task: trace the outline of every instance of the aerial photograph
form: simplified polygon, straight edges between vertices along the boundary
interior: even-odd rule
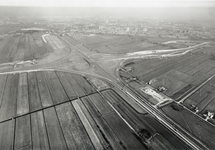
[[[215,0],[117,0],[0,0],[0,150],[215,150]]]

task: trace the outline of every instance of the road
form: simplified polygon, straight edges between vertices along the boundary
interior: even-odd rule
[[[201,149],[208,149],[207,146],[206,146],[188,132],[186,131],[178,125],[172,120],[155,108],[150,104],[149,104],[147,100],[142,97],[142,96],[131,90],[133,88],[126,87],[128,86],[123,86],[118,83],[117,79],[113,77],[107,72],[99,65],[95,62],[91,60],[91,59],[81,52],[81,50],[70,43],[62,37],[62,39],[72,47],[76,49],[81,56],[82,56],[97,69],[98,69],[98,72],[102,73],[104,77],[111,79],[116,87],[117,87],[125,93],[130,97],[143,108],[146,110],[153,116],[162,124],[183,141],[188,145],[194,149],[198,150]]]

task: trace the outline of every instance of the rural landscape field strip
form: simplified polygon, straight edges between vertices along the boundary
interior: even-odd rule
[[[210,112],[213,112],[215,109],[215,99],[212,99],[207,105],[204,110],[206,110]]]
[[[104,119],[105,118],[102,118],[100,113],[97,111],[96,107],[92,104],[90,99],[87,97],[83,97],[82,100],[83,103],[88,110],[90,114],[91,114],[95,121],[97,125],[101,131],[107,139],[107,140],[113,149],[120,150],[124,150],[124,148],[122,146],[122,142],[120,140],[110,127]]]
[[[129,133],[123,133],[126,132],[121,130],[127,130],[127,132],[131,131],[131,129],[127,127],[125,128],[127,129],[119,129],[120,125],[121,127],[126,125],[126,124],[121,122],[123,121],[118,117],[118,119],[117,118],[118,115],[117,114],[106,101],[101,96],[97,94],[92,94],[94,95],[90,95],[89,97],[94,106],[98,111],[104,119],[110,126],[114,132],[126,148],[129,149],[129,147],[129,145],[133,147],[130,147],[130,148],[137,149],[138,149],[139,141],[132,136],[132,138],[130,135],[129,139],[125,138],[122,137],[125,136],[125,134],[131,134]],[[113,116],[114,116],[116,120],[117,120],[121,120],[117,122],[119,123],[114,124],[113,120],[112,120],[108,117]],[[132,145],[135,144],[136,146]],[[129,135],[126,135],[127,136]],[[142,145],[141,146],[142,148]]]
[[[207,61],[207,58],[202,58],[201,60],[201,57],[198,61],[194,61],[196,62],[192,65],[188,65],[192,68],[189,68],[189,70],[186,70],[186,73],[190,75],[193,75],[201,69],[199,65],[201,64],[205,64],[203,63]]]
[[[4,56],[3,54],[7,53],[7,50],[10,45],[11,44],[9,43],[14,41],[13,37],[9,36],[7,40],[7,41],[4,42],[1,47],[0,50],[1,53],[0,60],[2,60]]]
[[[128,121],[131,126],[132,124],[132,126],[137,132],[140,129],[147,129],[150,133],[154,134],[156,132],[154,128],[152,128],[152,126],[143,119],[144,117],[145,116],[138,115],[134,112],[135,111],[131,109],[133,108],[131,108],[126,104],[122,102],[123,103],[121,103],[114,105],[114,106],[121,115]]]
[[[207,103],[209,104],[205,107],[204,111],[205,110],[213,112],[215,109],[215,99],[213,99],[213,101],[212,99],[210,103]],[[213,87],[213,91],[212,92],[214,91],[215,85],[215,78],[213,78],[210,82],[206,83],[205,87],[207,85],[211,85],[209,86]]]
[[[0,78],[0,107],[1,107],[4,93],[5,89],[5,87],[7,79],[7,75],[1,75]]]
[[[176,68],[181,65],[186,64],[184,61],[187,60],[187,57],[185,56],[181,58],[179,57],[175,58],[174,62],[172,62],[172,58],[166,59],[162,59],[158,61],[153,60],[155,59],[143,60],[138,61],[136,62],[137,63],[130,65],[134,67],[134,70],[130,73],[137,75],[137,76],[141,76],[142,75],[153,71],[159,68],[164,67],[167,65],[171,64],[173,65],[177,65],[175,66]],[[144,69],[144,70],[142,69],[143,67]],[[193,57],[195,56],[190,56]]]
[[[210,68],[212,69],[206,73],[211,76],[215,74],[215,67],[214,68]]]
[[[210,94],[209,96],[206,96],[208,97],[204,99],[196,106],[200,109],[199,110],[198,114],[200,114],[204,112],[207,112],[205,111],[204,111],[207,106],[213,101],[215,100],[215,93],[212,93],[214,94]],[[214,110],[215,109],[211,110],[214,111]]]
[[[30,50],[32,54],[32,56],[35,60],[36,56],[35,58],[36,54],[37,48],[35,43],[33,37],[29,35],[29,38]]]
[[[76,96],[77,95],[80,97],[86,95],[86,94],[82,88],[80,87],[71,74],[65,73],[65,75],[67,79],[73,88],[74,89],[75,89]]]
[[[25,37],[25,46],[24,57],[24,61],[30,60],[34,60],[33,59],[32,53],[30,47],[30,43],[29,39],[30,41],[28,33]]]
[[[4,54],[7,54],[8,50],[9,49],[11,45],[10,44],[8,44],[4,46],[1,52],[2,55],[0,57],[1,62],[2,62],[4,58]],[[9,40],[10,42],[9,43],[11,42],[12,44],[14,41],[15,40],[11,37]]]
[[[27,73],[23,73],[19,75],[18,91],[17,100],[17,115],[21,115],[25,114],[29,112],[29,98],[30,98],[28,94],[28,82]]]
[[[15,130],[16,128],[14,138],[14,148],[15,150],[18,149],[32,149],[32,143],[31,134],[31,130],[30,115],[26,115],[22,117],[16,119]]]
[[[14,47],[17,43],[19,40],[20,39],[13,39],[13,42],[12,40],[10,44],[7,48],[6,53],[3,54],[4,57],[2,58],[0,63],[5,63],[9,62],[9,58],[12,52]]]
[[[41,54],[40,55],[41,49],[40,51],[41,47],[42,46],[40,46],[36,43],[36,39],[34,38],[32,37],[34,36],[30,36],[30,46],[32,55],[34,59],[37,59],[41,57],[43,53]]]
[[[141,143],[137,139],[134,135],[132,136],[130,136],[134,133],[133,132],[123,121],[116,113],[111,113],[113,114],[107,114],[102,117],[107,121],[108,124],[112,129],[118,137],[123,143],[124,146],[128,149],[145,149]]]
[[[41,36],[43,35],[39,34],[41,35],[34,36],[36,37],[31,39],[32,41],[32,45],[33,43],[32,47],[31,52],[33,55],[34,59],[39,59],[46,55],[47,54],[51,52],[51,51],[48,44],[42,41],[42,37]]]
[[[9,62],[13,62],[14,60],[14,58],[18,49],[20,38],[17,37],[15,43],[15,44],[12,51],[11,52],[8,57],[5,61],[5,63]]]
[[[51,95],[49,91],[48,84],[47,86],[47,81],[46,81],[44,72],[37,72],[36,74],[38,86],[39,91],[41,100],[41,103],[43,107],[48,107],[53,105],[53,103]]]
[[[207,94],[207,90],[211,90],[212,89],[208,86],[205,86],[205,88],[201,89],[201,91],[196,92],[189,97],[189,99],[193,100],[192,101],[192,104],[195,105],[197,105],[200,101],[206,97],[207,97],[208,93]],[[186,99],[185,102],[186,104]]]
[[[96,150],[104,149],[103,145],[107,145],[107,143],[106,143],[104,138],[100,132],[99,133],[98,128],[95,123],[93,119],[86,108],[81,101],[77,100],[73,101],[72,102],[72,103],[79,117],[82,122],[84,127],[85,127],[86,131],[88,134],[90,138],[91,140],[92,138],[92,142]]]
[[[9,36],[5,38],[8,41],[3,40],[3,42],[1,46],[0,47],[0,51],[2,55],[0,57],[0,63],[16,62],[25,61],[36,59],[40,58],[44,56],[49,52],[50,52],[50,48],[46,46],[48,46],[48,44],[44,43],[41,39],[41,34],[37,34],[37,36],[34,32],[34,34],[22,34],[18,36]]]
[[[42,111],[37,111],[39,112],[32,113],[30,117],[31,119],[31,132],[32,142],[32,146],[33,150],[36,149],[49,149],[49,141],[48,139],[46,126],[44,118],[44,112]]]
[[[73,77],[76,82],[80,87],[82,89],[83,89],[86,94],[90,94],[91,93],[96,92],[95,88],[89,84],[89,82],[85,79],[79,75],[72,74]]]
[[[193,82],[190,83],[196,86],[200,85],[202,82],[206,80],[214,74],[209,74],[212,72],[207,73],[201,72],[199,71],[193,75]],[[211,71],[215,73],[214,69],[213,71],[212,69]]]
[[[40,96],[37,83],[36,77],[36,73],[34,72],[30,72],[29,74],[28,72],[28,76],[29,92],[30,108],[30,110],[31,112],[37,110],[41,109],[42,107],[41,103]]]
[[[46,79],[48,84],[48,86],[50,90],[51,96],[52,94],[53,103],[55,104],[66,101],[68,99],[67,95],[62,86],[56,74],[54,73],[56,72],[45,72]]]
[[[175,61],[175,59],[173,63],[172,60],[168,61],[168,64],[172,64],[174,65],[176,70],[178,70],[178,67],[184,66],[181,68],[186,68],[186,66],[189,66],[190,69],[190,62],[194,62],[199,60],[199,57],[203,57],[201,56],[198,57],[198,56],[193,57],[195,56],[191,56],[191,58],[188,57],[188,59],[186,56],[181,58],[179,57],[178,56],[178,60]],[[163,64],[163,63],[159,64],[162,65],[162,66],[156,67],[158,68],[163,67]],[[164,64],[164,65],[168,65],[166,64]],[[184,71],[183,69],[182,72]]]
[[[192,56],[195,56],[194,58],[191,56],[188,60],[190,60],[184,63],[184,64],[179,66],[179,67],[176,68],[176,70],[178,70],[182,72],[187,73],[187,71],[193,70],[194,71],[191,75],[195,74],[197,71],[194,70],[198,70],[198,71],[200,70],[206,66],[207,65],[203,65],[202,64],[205,64],[206,61],[208,61],[208,57],[200,55],[198,57],[198,53],[197,56],[195,55]],[[201,65],[203,66],[202,67],[202,68],[199,67],[199,70],[196,68],[195,67],[199,66]]]
[[[166,141],[163,137],[162,139],[162,136],[159,136],[156,138],[152,141],[151,140],[151,145],[153,145],[156,150],[160,150],[169,149],[167,150],[175,149],[175,147],[174,147],[170,144],[167,142]],[[164,144],[165,142],[165,146],[164,148]]]
[[[1,136],[0,139],[0,144],[1,148],[6,150],[9,149],[7,150],[12,150],[14,146],[14,136],[15,124],[15,120],[11,120],[3,123],[0,123],[0,134],[4,136]]]
[[[57,75],[60,81],[64,88],[64,89],[66,92],[70,100],[71,99],[77,98],[77,95],[75,91],[77,91],[77,88],[82,91],[82,89],[78,86],[79,87],[75,86],[75,89],[73,86],[75,85],[71,84],[70,83],[70,82],[67,78],[65,74],[66,73],[60,72],[56,72]],[[80,96],[82,95],[77,94]]]
[[[88,47],[94,48],[98,48],[102,46],[107,45],[111,47],[123,45],[121,44],[127,44],[132,43],[137,39],[132,39],[129,37],[114,37],[109,39],[105,39],[101,37],[97,36],[92,36],[94,37],[86,38],[88,40],[82,39],[84,40],[78,40],[82,42]]]
[[[25,46],[24,41],[25,39],[23,34],[22,36],[21,34],[20,39],[17,52],[15,56],[14,54],[14,60],[12,61],[16,61],[14,62],[19,61],[25,60],[24,59],[24,44]]]
[[[45,122],[47,130],[47,132],[50,144],[50,148],[53,149],[57,148],[60,149],[68,149],[67,146],[66,141],[65,143],[65,138],[62,132],[62,129],[59,122],[56,112],[54,107],[50,107],[52,108],[45,109],[44,112]]]
[[[213,112],[215,109],[214,102],[215,104],[215,95],[214,91],[215,87],[213,86],[214,82],[214,77],[212,80],[207,83],[200,89],[189,97],[184,103],[188,105],[191,104],[197,107],[198,107],[198,114],[201,114],[206,112],[209,111]]]
[[[56,107],[56,110],[58,114],[60,123],[62,128],[62,130],[65,136],[65,139],[69,149],[89,149],[93,149],[93,145],[82,123],[78,116],[78,115],[75,111],[74,107],[72,106],[70,102],[63,104]]]
[[[18,74],[15,75],[11,74],[12,75],[8,75],[6,84],[1,105],[0,110],[0,121],[1,121],[14,117],[16,112],[16,107],[17,99],[16,101],[17,92],[17,88],[13,88],[18,86]]]
[[[196,60],[200,60],[193,55],[192,56],[186,55],[184,56],[175,58],[174,62],[171,60],[174,60],[170,58],[168,59],[164,59],[157,61],[156,61],[153,59],[149,60],[145,60],[142,62],[138,62],[130,66],[134,66],[134,68],[136,69],[132,70],[132,73],[138,76],[141,76],[141,74],[145,74],[153,71],[159,68],[165,67],[167,65],[171,64],[175,66],[176,70],[178,70],[178,68],[181,72],[180,68],[185,68],[183,67],[189,66],[189,62],[196,62],[194,61]],[[201,55],[198,57],[206,57]],[[190,58],[194,58],[195,60],[194,60]],[[143,68],[144,68],[144,70],[140,69]]]
[[[1,40],[0,49],[1,54],[5,48],[8,44],[9,42],[9,38],[10,40],[11,36],[7,36],[2,39],[4,40]]]
[[[158,77],[158,76],[163,74],[169,71],[170,70],[174,69],[176,67],[172,64],[167,64],[169,65],[166,65],[160,68],[158,68],[154,70],[139,77],[140,79],[147,82],[148,81],[156,77]]]

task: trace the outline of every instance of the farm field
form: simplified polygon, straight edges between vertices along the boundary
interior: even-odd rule
[[[9,63],[16,62],[33,60],[35,59],[39,59],[51,52],[51,47],[43,42],[42,37],[42,33],[36,33],[32,34],[24,34],[17,36],[16,36],[9,35],[5,37],[4,38],[1,42],[0,49],[1,56],[0,57],[0,63]]]
[[[18,30],[22,28],[23,27],[15,25],[11,25],[9,26],[0,26],[0,35],[3,34],[9,34],[7,33],[12,32]]]
[[[166,89],[163,93],[172,98],[179,101],[179,97],[187,92],[188,90],[197,86],[210,77],[215,73],[215,61],[212,59],[210,54],[204,53],[200,51],[193,53],[189,53],[185,55],[178,57],[158,59],[154,58],[155,59],[139,59],[135,61],[129,60],[129,62],[124,64],[124,68],[130,68],[130,71],[126,72],[122,70],[119,71],[119,76],[124,80],[128,80],[132,77],[136,77],[140,80],[150,84],[155,88],[163,87]],[[128,83],[134,85],[135,80]]]
[[[215,133],[215,129],[214,131],[215,126],[212,125],[208,123],[199,117],[195,115],[191,112],[179,105],[178,106],[177,105],[178,109],[176,109],[172,106],[170,106],[174,104],[176,105],[178,104],[174,103],[161,108],[161,111],[181,126],[187,131],[194,135],[196,137],[200,140],[211,149],[213,149],[215,148],[214,139]]]
[[[146,39],[142,37],[138,37],[120,36],[107,36],[107,38],[103,35],[97,35],[93,36],[76,39],[89,49],[94,51],[98,53],[103,53],[118,54],[122,54],[130,52],[134,52],[146,50],[166,49],[168,49],[172,48],[172,46],[164,45],[157,43],[156,44],[152,42],[146,40]]]
[[[36,72],[25,72],[18,74],[6,74],[0,75],[0,134],[5,135],[4,137],[0,137],[0,147],[4,149],[65,149],[114,149],[148,149],[134,132],[143,128],[148,130],[152,134],[159,133],[159,136],[156,136],[151,139],[152,144],[150,146],[166,148],[183,149],[188,149],[188,147],[148,114],[142,114],[138,113],[117,93],[109,86],[105,85],[105,80],[101,90],[98,89],[98,83],[92,82],[92,76],[89,81],[87,76],[56,71],[40,71]],[[134,131],[123,121],[122,117],[133,127]],[[122,116],[116,113],[119,112]]]
[[[189,97],[185,100],[183,104],[190,109],[194,111],[198,110],[197,113],[198,114],[202,117],[204,118],[206,117],[202,115],[209,113],[208,112],[214,113],[215,111],[215,85],[215,78],[214,78],[208,82],[202,87]],[[214,124],[214,118],[210,118],[209,122],[210,121],[212,121]]]

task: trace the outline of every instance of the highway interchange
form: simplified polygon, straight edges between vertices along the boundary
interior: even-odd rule
[[[125,93],[132,99],[138,103],[139,105],[145,109],[156,118],[158,119],[161,124],[162,124],[170,130],[176,135],[180,138],[186,143],[194,149],[209,149],[203,143],[184,130],[170,119],[162,113],[157,109],[155,108],[150,104],[141,96],[135,92],[125,85],[121,85],[116,79],[109,74],[99,65],[95,62],[94,62],[88,57],[81,52],[81,50],[74,46],[70,43],[64,39],[62,38],[65,41],[71,46],[75,48],[79,53],[81,55],[87,60],[95,67],[100,70],[99,71],[99,72],[103,72],[105,77],[109,78],[115,86],[122,90]],[[193,50],[193,49],[208,43],[209,42],[207,42],[184,49],[182,49],[183,53],[185,49],[185,51],[186,53]],[[174,54],[173,54],[169,56],[174,56]]]
[[[172,133],[178,137],[188,145],[194,149],[198,150],[199,149],[208,149],[207,146],[193,136],[182,128],[169,118],[162,113],[156,108],[150,104],[147,100],[136,92],[130,87],[128,85],[122,84],[119,78],[115,77],[113,77],[110,73],[105,70],[95,61],[88,56],[87,56],[77,47],[68,42],[67,40],[60,36],[59,37],[63,40],[70,46],[72,50],[70,50],[69,54],[53,62],[52,62],[45,64],[41,64],[39,65],[35,64],[28,66],[24,66],[26,64],[17,64],[22,66],[22,67],[15,68],[11,69],[6,67],[6,69],[1,70],[0,74],[18,73],[25,72],[37,71],[46,70],[61,70],[83,74],[89,74],[95,76],[100,77],[110,82],[116,87],[126,94],[136,103],[157,119],[162,125],[169,129]],[[123,57],[119,58],[116,59],[120,60],[124,60],[132,58],[159,57],[172,57],[180,55],[183,55],[200,47],[209,43],[205,42],[200,44],[186,48],[174,50],[162,51],[156,50],[156,52],[148,52],[148,54],[144,53],[136,53],[124,55]],[[73,57],[73,53],[74,51],[81,57],[85,60],[90,63],[91,66],[96,70],[96,74],[87,73],[87,71],[85,72],[76,71],[64,69],[61,69],[61,64],[67,62],[69,58]],[[132,128],[126,120],[124,120],[129,127]],[[49,36],[44,34],[43,39],[45,39],[45,36]],[[9,66],[12,64],[8,64]],[[204,84],[203,82],[202,87]],[[112,60],[107,60],[110,61]]]

